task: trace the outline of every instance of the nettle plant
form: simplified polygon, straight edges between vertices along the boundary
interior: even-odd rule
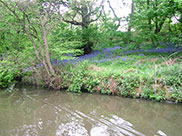
[[[69,70],[70,74],[69,72],[70,77],[67,77],[70,79],[67,79],[68,84],[69,82],[68,91],[74,92],[78,92],[80,93],[82,89],[84,78],[86,74],[86,69],[88,65],[88,61],[84,61],[80,63],[76,63],[74,66],[70,67],[70,72]]]

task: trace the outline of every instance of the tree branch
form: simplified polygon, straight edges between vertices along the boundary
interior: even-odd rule
[[[80,22],[76,22],[78,21],[72,20],[73,21],[65,20],[63,17],[63,21],[74,25],[82,25],[82,23]]]
[[[112,11],[114,15],[118,22],[117,27],[119,27],[121,21],[121,17],[120,19],[116,14],[115,11],[111,5],[110,1],[108,0],[107,1],[108,3],[110,8]]]
[[[182,20],[179,19],[175,16],[177,15],[174,15],[175,19],[179,22],[182,23]]]
[[[93,14],[97,14],[98,13],[100,8],[104,9],[103,8],[103,6],[104,0],[102,0],[99,6],[99,9],[97,10],[93,10],[95,11],[90,12],[86,15],[85,16],[87,17],[92,15]]]

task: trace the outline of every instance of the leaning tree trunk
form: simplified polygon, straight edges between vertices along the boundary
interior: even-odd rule
[[[47,39],[47,35],[46,31],[45,26],[43,23],[44,22],[40,22],[42,23],[42,38],[45,46],[45,59],[49,68],[51,74],[55,74],[55,72],[52,65],[50,57],[49,48]]]

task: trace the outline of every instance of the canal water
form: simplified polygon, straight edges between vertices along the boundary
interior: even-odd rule
[[[7,91],[0,90],[0,136],[167,136],[182,136],[182,105],[178,105],[165,103],[161,103],[149,101],[133,99],[123,98],[115,96],[111,96],[96,94],[81,93],[83,94],[70,93],[63,91],[56,91],[39,88],[29,87],[22,87],[11,90],[5,90]]]

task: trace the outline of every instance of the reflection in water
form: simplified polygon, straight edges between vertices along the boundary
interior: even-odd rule
[[[150,102],[142,100],[123,99],[119,97],[91,94],[78,94],[62,92],[50,91],[41,89],[27,88],[17,89],[13,92],[9,93],[0,91],[0,136],[25,136],[36,136],[40,135],[61,136],[128,136],[142,136],[146,135],[166,136],[176,136],[181,135],[182,131],[181,129],[182,113],[181,115],[182,109],[181,105],[173,105],[161,103]]]
[[[110,135],[107,129],[109,128],[106,126],[95,126],[91,129],[90,134],[92,136],[109,136]]]
[[[59,125],[58,129],[56,133],[57,136],[68,135],[70,136],[81,135],[87,136],[88,135],[88,131],[84,128],[84,124],[79,121],[80,120],[75,119],[74,118],[72,122],[69,122],[65,124],[61,123],[63,124]]]

